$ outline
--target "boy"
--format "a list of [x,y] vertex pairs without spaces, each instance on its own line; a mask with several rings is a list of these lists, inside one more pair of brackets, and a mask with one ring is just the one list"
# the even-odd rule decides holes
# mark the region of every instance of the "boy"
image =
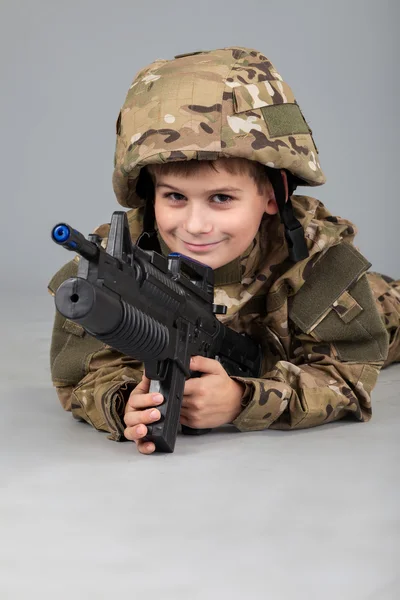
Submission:
[[[316,198],[292,195],[298,185],[320,186],[325,180],[311,132],[290,89],[266,57],[256,51],[237,47],[177,56],[173,61],[157,61],[137,74],[117,120],[117,139],[113,183],[118,202],[131,209],[128,214],[132,239],[142,247],[167,254],[175,250],[210,265],[215,271],[215,303],[228,305],[227,315],[217,317],[236,331],[247,332],[263,346],[264,358],[261,379],[230,377],[216,360],[195,356],[190,368],[204,375],[186,381],[180,423],[202,429],[232,422],[240,431],[310,427],[352,415],[362,422],[371,419],[371,394],[381,367],[400,359],[400,284],[367,272],[371,264],[353,247],[355,228],[348,220],[332,216]],[[164,401],[149,394],[149,384],[140,362],[122,355],[87,335],[81,327],[56,314],[51,351],[52,379],[64,408],[117,440],[125,438],[134,441],[141,453],[152,454],[155,445],[145,440],[147,424],[158,420],[157,403]],[[76,258],[58,272],[48,286],[52,294],[65,278],[76,275]],[[95,231],[105,239],[109,226],[103,225]]]

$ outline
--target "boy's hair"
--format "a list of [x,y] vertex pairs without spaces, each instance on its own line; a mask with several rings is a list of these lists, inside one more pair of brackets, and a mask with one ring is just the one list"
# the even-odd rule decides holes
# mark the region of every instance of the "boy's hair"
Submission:
[[147,169],[151,176],[154,184],[155,178],[161,175],[175,175],[183,177],[187,177],[205,169],[211,168],[217,172],[219,165],[231,174],[250,176],[256,184],[258,193],[261,195],[270,188],[271,184],[267,173],[267,169],[260,163],[243,158],[236,157],[230,158],[219,158],[218,161],[214,160],[197,160],[181,161],[159,164],[155,164],[147,165]]

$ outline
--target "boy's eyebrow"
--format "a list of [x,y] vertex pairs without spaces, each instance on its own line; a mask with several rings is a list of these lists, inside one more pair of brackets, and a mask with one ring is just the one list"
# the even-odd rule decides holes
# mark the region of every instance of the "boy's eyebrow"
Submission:
[[[204,190],[210,193],[214,193],[214,194],[228,191],[231,192],[239,192],[244,191],[241,189],[228,186],[224,187],[222,187],[217,189],[209,190]],[[157,182],[156,187],[156,188],[165,187],[174,190],[178,189],[178,186],[172,186],[166,183],[162,182]]]

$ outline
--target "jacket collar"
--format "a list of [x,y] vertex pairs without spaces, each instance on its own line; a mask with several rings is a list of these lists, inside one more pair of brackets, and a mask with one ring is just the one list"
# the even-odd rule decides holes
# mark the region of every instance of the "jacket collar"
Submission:
[[[214,285],[217,286],[241,283],[242,279],[242,263],[245,263],[250,254],[253,252],[257,245],[257,239],[254,239],[253,241],[242,255],[229,263],[219,268],[214,270]],[[171,251],[157,231],[157,234],[163,256],[167,256]]]

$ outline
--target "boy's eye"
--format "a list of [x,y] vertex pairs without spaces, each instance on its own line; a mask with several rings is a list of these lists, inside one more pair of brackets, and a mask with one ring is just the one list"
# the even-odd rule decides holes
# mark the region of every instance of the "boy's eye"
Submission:
[[[232,197],[224,194],[215,194],[211,199],[214,204],[219,205],[226,205],[232,202]],[[182,194],[175,192],[171,192],[164,195],[164,197],[174,202],[181,202],[186,200],[186,197]]]
[[232,200],[233,199],[229,196],[224,194],[217,194],[213,196],[213,199],[217,199],[216,204],[227,204],[231,202]]
[[165,197],[170,199],[174,201],[180,201],[186,198],[185,197],[185,196],[181,194],[173,192],[165,195]]

